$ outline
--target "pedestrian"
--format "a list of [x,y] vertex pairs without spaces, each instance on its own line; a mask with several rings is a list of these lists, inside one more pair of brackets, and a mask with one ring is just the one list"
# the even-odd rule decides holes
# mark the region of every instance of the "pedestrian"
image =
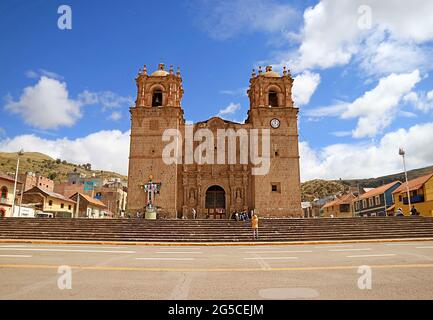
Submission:
[[255,213],[252,218],[252,222],[251,222],[253,233],[253,239],[258,239],[258,228],[259,220],[257,215]]
[[195,219],[196,219],[197,213],[195,209],[196,208],[192,208],[192,218]]
[[416,206],[412,206],[412,209],[410,211],[411,215],[415,216],[418,215],[419,215],[419,213],[415,207]]
[[404,216],[403,212],[401,208],[400,207],[397,211],[396,216]]

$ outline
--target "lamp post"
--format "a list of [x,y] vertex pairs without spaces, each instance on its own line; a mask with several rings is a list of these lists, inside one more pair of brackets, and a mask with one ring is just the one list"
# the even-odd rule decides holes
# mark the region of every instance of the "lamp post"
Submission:
[[14,216],[15,212],[15,205],[16,191],[18,175],[19,166],[20,156],[21,156],[25,153],[24,152],[22,148],[17,154],[17,162],[14,183],[14,192],[12,208],[12,216]]
[[403,160],[403,164],[405,176],[406,184],[406,188],[408,200],[409,211],[410,211],[411,205],[410,193],[409,189],[407,173],[405,159],[405,153],[404,149],[400,148],[399,151],[399,155],[401,155]]

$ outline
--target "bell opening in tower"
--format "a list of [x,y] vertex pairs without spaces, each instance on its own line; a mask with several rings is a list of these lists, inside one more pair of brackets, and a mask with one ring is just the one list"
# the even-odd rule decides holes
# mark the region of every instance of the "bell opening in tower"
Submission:
[[269,101],[269,105],[272,107],[278,107],[278,97],[276,92],[274,91],[270,91],[268,95]]
[[158,107],[162,106],[162,91],[160,90],[156,90],[153,92],[152,99],[152,107]]

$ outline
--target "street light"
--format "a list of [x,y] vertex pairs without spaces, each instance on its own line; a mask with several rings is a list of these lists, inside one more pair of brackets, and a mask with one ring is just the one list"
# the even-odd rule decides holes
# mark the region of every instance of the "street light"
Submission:
[[405,153],[404,149],[400,148],[399,151],[399,155],[401,155],[403,160],[403,164],[405,176],[406,184],[406,188],[408,200],[409,210],[410,212],[411,203],[409,187],[407,173],[405,159]]
[[15,205],[16,191],[18,175],[19,166],[20,156],[24,155],[24,152],[22,148],[17,154],[17,162],[15,175],[14,188],[13,204],[12,207],[12,216],[16,215],[15,214]]

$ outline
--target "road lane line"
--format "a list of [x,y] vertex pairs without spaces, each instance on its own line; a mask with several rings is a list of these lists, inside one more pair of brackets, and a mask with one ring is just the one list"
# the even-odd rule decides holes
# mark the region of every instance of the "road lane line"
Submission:
[[159,251],[155,253],[160,254],[201,254],[204,252],[188,251],[182,251],[184,252],[180,251],[173,252],[165,251]]
[[383,257],[394,256],[397,254],[372,254],[370,255],[351,255],[346,257],[351,258],[356,258],[373,257]]
[[30,258],[33,256],[31,255],[0,255],[0,257],[16,258]]
[[[71,268],[77,270],[100,271],[136,271],[141,272],[145,271],[154,272],[235,272],[263,272],[263,268],[181,268],[170,268],[140,267],[92,266],[72,265]],[[359,265],[346,265],[344,266],[340,265],[338,266],[327,266],[305,267],[293,267],[271,268],[264,271],[279,271],[283,272],[290,271],[315,271],[338,270],[358,270]],[[416,269],[418,268],[433,269],[433,263],[427,264],[400,264],[370,265],[371,268],[376,269]],[[0,269],[50,269],[57,270],[59,266],[57,265],[45,265],[23,264],[0,264]]]
[[154,257],[150,257],[146,258],[134,258],[137,260],[144,260],[161,261],[188,261],[195,260],[195,258],[172,258]]
[[372,249],[370,248],[353,248],[351,249],[333,249],[328,251],[333,252],[340,252],[357,251],[369,251]]
[[297,257],[247,257],[242,259],[246,260],[289,260],[300,259]]
[[120,251],[116,250],[112,251],[106,250],[86,250],[78,249],[80,250],[70,249],[57,249],[27,248],[0,248],[1,251],[30,251],[51,252],[67,252],[88,253],[118,253],[131,254],[136,252],[134,251]]
[[320,249],[335,248],[342,248],[353,247],[353,245],[325,245],[321,246],[315,246],[316,249]]
[[278,253],[312,253],[313,251],[306,250],[304,251],[262,251],[250,252],[246,252],[244,253],[253,254],[261,254]]

